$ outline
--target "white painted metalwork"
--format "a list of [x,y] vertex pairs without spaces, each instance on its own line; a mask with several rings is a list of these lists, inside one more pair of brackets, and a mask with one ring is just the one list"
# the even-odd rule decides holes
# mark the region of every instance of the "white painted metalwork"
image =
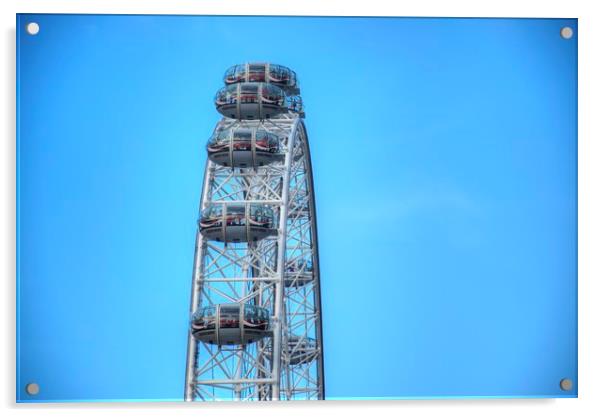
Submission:
[[189,333],[185,388],[185,400],[273,400],[324,399],[319,262],[312,173],[307,134],[301,113],[291,109],[285,113],[266,120],[240,120],[224,118],[217,124],[216,131],[226,129],[262,129],[279,137],[279,154],[272,163],[245,168],[219,165],[207,159],[200,209],[200,213],[212,204],[262,204],[271,207],[277,218],[278,233],[256,241],[227,243],[210,240],[197,230],[193,273],[190,315],[202,307],[230,303],[251,304],[271,311],[270,335],[255,342],[238,345],[219,345],[200,342]]

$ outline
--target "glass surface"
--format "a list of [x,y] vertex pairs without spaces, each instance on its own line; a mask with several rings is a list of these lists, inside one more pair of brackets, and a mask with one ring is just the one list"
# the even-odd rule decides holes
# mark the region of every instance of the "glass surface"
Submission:
[[[205,160],[204,141],[220,118],[212,101],[229,66],[266,59],[293,69],[301,81],[312,160],[320,261],[325,387],[325,398],[577,397],[577,19],[375,18],[66,15],[24,14],[17,16],[17,244],[17,401],[183,401],[189,318],[191,273]],[[27,34],[26,25],[39,23],[39,33]],[[39,394],[27,394],[25,386],[39,384]],[[564,26],[574,31],[568,40],[560,35]],[[573,382],[567,391],[559,385],[564,378]],[[272,213],[267,209],[258,212],[271,221]],[[305,291],[304,285],[285,290]],[[242,67],[227,74],[235,78]]]

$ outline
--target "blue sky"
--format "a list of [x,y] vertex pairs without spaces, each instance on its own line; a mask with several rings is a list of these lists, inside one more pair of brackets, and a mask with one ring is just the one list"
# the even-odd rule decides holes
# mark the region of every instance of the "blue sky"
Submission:
[[[327,398],[457,396],[575,396],[577,391],[576,323],[577,21],[573,19],[269,18],[255,17],[22,15],[18,17],[18,226],[19,238],[17,394],[21,401],[33,400],[21,388],[30,380],[41,384],[40,400],[182,399],[189,301],[196,219],[206,156],[203,148],[219,116],[211,102],[227,66],[252,60],[269,61],[292,67],[299,74],[314,165],[322,279],[326,390]],[[40,23],[40,34],[30,37],[23,29],[29,20]],[[561,378],[572,378],[576,387],[570,392],[559,391]],[[563,26],[572,26],[576,36],[567,41],[558,34]]]

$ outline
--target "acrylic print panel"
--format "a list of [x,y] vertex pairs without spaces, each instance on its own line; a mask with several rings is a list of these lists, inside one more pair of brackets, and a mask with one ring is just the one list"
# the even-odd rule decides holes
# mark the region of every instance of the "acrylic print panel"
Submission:
[[577,19],[491,19],[67,15],[17,15],[17,139],[18,153],[17,400],[21,402],[74,401],[172,401],[502,397],[577,397],[577,265],[576,261],[577,131]]

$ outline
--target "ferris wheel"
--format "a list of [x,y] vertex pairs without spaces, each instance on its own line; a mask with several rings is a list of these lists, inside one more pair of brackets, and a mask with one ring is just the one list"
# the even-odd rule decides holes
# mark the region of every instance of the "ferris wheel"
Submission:
[[207,158],[199,215],[194,259],[185,389],[185,401],[324,399],[324,381],[318,245],[311,161],[298,80],[295,72],[283,66],[266,63],[249,63],[230,67],[223,76],[225,85],[215,96],[215,107],[224,117],[219,121],[207,146]]

